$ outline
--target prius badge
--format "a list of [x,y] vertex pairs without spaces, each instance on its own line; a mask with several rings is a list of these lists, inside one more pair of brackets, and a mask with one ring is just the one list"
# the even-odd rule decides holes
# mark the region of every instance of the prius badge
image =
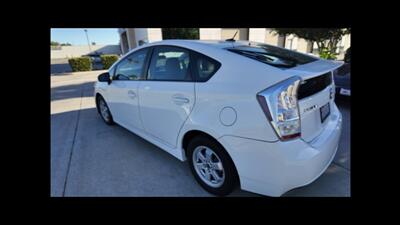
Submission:
[[306,113],[314,110],[317,109],[317,105],[313,105],[313,106],[306,108],[303,110],[303,113]]

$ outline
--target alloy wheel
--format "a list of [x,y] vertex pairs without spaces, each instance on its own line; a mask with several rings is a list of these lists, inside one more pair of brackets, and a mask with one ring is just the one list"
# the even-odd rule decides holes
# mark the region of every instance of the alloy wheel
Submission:
[[225,173],[221,159],[218,156],[211,148],[204,146],[199,146],[194,149],[192,160],[194,168],[196,172],[203,182],[204,181],[207,185],[216,188],[222,186],[225,180]]
[[100,112],[104,120],[108,122],[109,120],[110,122],[110,113],[108,108],[104,100],[102,99],[100,99],[99,102],[99,106]]

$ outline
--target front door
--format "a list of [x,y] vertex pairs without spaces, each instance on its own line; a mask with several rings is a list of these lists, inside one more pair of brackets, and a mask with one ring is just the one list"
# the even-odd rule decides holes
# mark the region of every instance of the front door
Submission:
[[139,103],[138,88],[140,83],[144,76],[144,67],[148,49],[143,49],[136,52],[132,53],[120,62],[116,67],[112,82],[111,83],[108,90],[109,102],[109,106],[114,119],[119,124],[131,130],[138,129],[143,129],[143,126],[141,122],[139,111]]

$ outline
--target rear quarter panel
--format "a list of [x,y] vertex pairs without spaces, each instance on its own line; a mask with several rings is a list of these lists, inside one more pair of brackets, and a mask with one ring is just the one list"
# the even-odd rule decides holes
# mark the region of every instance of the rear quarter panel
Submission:
[[[214,51],[211,54],[206,52],[201,52],[221,62],[221,67],[213,77],[206,82],[195,84],[196,103],[190,116],[181,131],[181,137],[188,131],[198,129],[208,133],[217,139],[223,136],[230,135],[272,142],[279,140],[269,122],[266,118],[256,98],[257,93],[291,76],[284,71],[242,56],[224,50]],[[221,124],[220,117],[221,110],[226,107],[232,107],[236,112],[236,122],[232,125],[228,126]]]

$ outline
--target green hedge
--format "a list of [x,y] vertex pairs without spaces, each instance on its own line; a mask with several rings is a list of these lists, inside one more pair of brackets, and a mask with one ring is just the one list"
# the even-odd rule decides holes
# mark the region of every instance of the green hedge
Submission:
[[75,58],[71,58],[68,60],[69,64],[72,69],[73,72],[82,71],[91,71],[92,69],[92,63],[90,58],[88,57],[79,57]]
[[103,69],[109,69],[115,61],[117,61],[119,57],[117,56],[119,55],[109,54],[107,55],[101,55],[100,58],[101,56],[101,60],[103,67]]

